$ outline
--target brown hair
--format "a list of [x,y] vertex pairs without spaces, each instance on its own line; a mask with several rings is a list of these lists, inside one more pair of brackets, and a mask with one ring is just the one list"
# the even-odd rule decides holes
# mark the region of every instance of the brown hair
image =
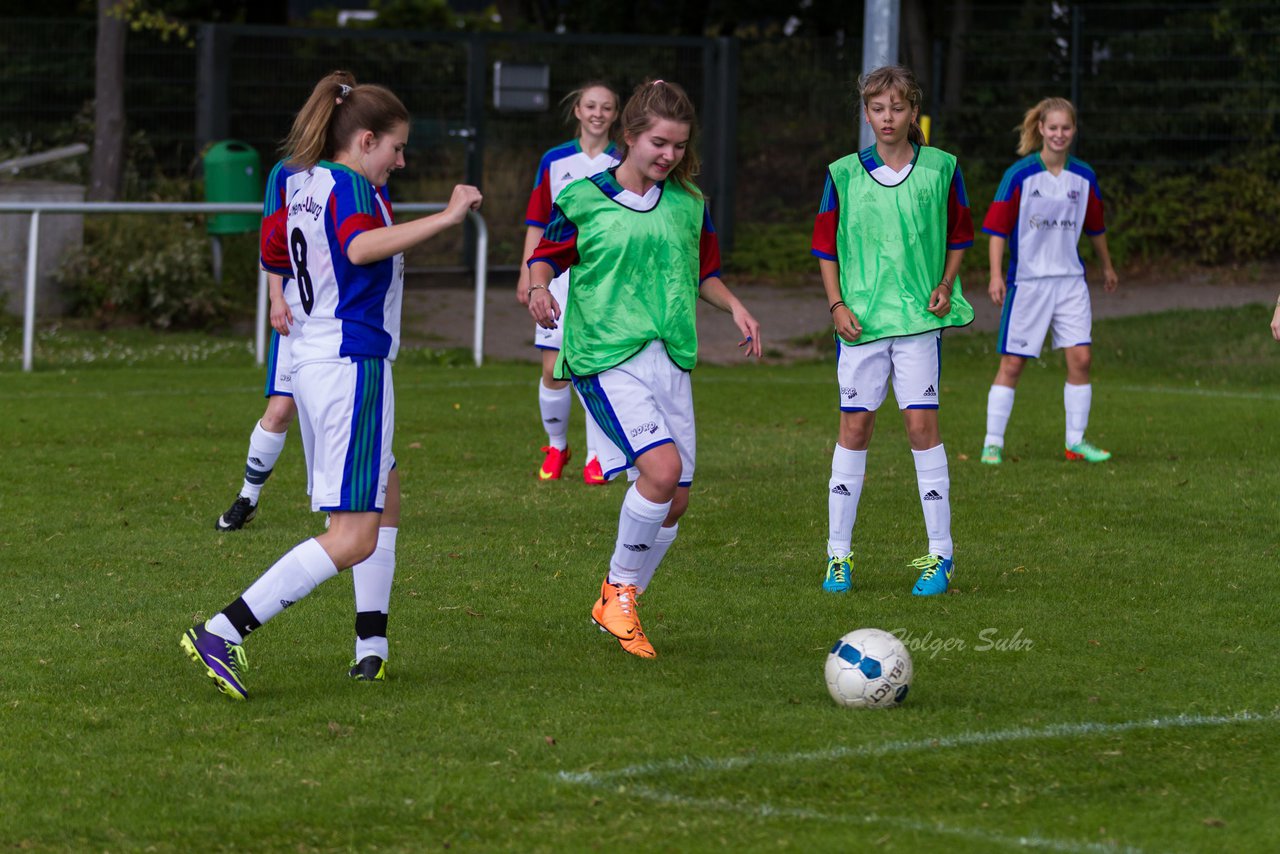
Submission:
[[564,112],[564,119],[566,123],[572,125],[578,122],[574,112],[579,105],[586,91],[595,88],[603,88],[612,94],[616,113],[614,121],[609,130],[609,135],[612,139],[618,126],[619,117],[621,112],[621,100],[619,94],[615,88],[605,81],[593,78],[582,83],[574,90],[566,94],[560,102]]
[[1067,113],[1073,125],[1077,123],[1076,112],[1072,102],[1067,99],[1059,97],[1048,97],[1043,99],[1025,113],[1021,125],[1014,128],[1020,135],[1019,143],[1016,150],[1018,155],[1026,155],[1043,148],[1043,138],[1038,126],[1049,112],[1060,111]]
[[629,151],[627,136],[636,137],[648,130],[660,119],[689,125],[690,134],[683,157],[673,170],[670,177],[686,190],[700,194],[692,179],[700,172],[700,163],[695,146],[698,130],[696,111],[688,95],[680,85],[662,80],[650,80],[639,85],[628,100],[621,116],[622,137],[618,142],[619,153],[624,161]]
[[388,89],[375,85],[358,85],[350,71],[333,71],[320,80],[295,118],[290,131],[281,147],[291,168],[308,170],[321,160],[334,158],[359,130],[369,130],[378,135],[388,132],[398,123],[409,123],[409,114],[402,102]]
[[918,117],[923,101],[923,92],[911,70],[902,65],[890,65],[881,67],[860,76],[858,83],[860,94],[864,107],[875,97],[891,91],[895,92],[913,108],[917,111],[917,116],[908,129],[908,140],[918,145],[925,145],[926,141],[923,130],[918,123]]

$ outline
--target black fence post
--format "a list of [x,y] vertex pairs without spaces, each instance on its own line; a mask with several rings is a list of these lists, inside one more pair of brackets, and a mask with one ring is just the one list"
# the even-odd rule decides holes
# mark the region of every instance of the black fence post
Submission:
[[196,93],[196,151],[201,151],[210,143],[226,138],[229,132],[229,83],[230,71],[229,64],[231,36],[221,25],[205,23],[199,26],[197,37],[198,47]]
[[713,51],[715,88],[714,96],[707,98],[717,104],[716,119],[718,127],[712,154],[718,164],[716,194],[712,199],[713,216],[722,250],[729,253],[734,245],[736,186],[737,143],[737,106],[740,50],[737,37],[728,36],[715,39]]

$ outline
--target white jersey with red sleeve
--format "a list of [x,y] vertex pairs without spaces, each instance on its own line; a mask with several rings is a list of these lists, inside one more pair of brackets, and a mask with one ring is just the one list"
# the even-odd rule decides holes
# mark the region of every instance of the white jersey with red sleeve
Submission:
[[1095,173],[1089,165],[1071,156],[1058,176],[1049,171],[1037,152],[1020,160],[1007,169],[983,223],[983,231],[1009,240],[1010,258],[1006,281],[1011,284],[1034,279],[1084,275],[1084,266],[1077,249],[1081,233],[1097,235],[1105,232],[1102,200]]
[[526,211],[526,225],[545,229],[551,220],[552,206],[556,197],[569,184],[576,180],[589,177],[619,164],[620,160],[617,150],[611,142],[598,156],[590,157],[582,150],[579,141],[575,139],[548,150],[541,159]]
[[288,258],[288,273],[296,281],[306,321],[297,340],[290,344],[294,368],[316,361],[394,360],[398,352],[404,267],[402,254],[367,264],[354,264],[346,255],[352,240],[361,233],[393,224],[392,210],[383,188],[375,188],[368,180],[344,165],[323,161],[311,169],[288,176],[286,192],[287,226],[268,235],[262,250],[264,264],[279,268],[273,259]]

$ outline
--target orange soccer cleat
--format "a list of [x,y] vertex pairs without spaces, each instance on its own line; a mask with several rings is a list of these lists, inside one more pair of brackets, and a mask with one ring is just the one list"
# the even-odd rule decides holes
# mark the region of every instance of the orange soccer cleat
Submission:
[[656,652],[643,630],[638,615],[638,591],[635,585],[611,584],[606,576],[602,586],[600,599],[593,605],[592,618],[601,629],[615,636],[624,650],[630,654],[645,658],[656,658]]
[[540,480],[557,480],[561,478],[564,467],[571,456],[571,450],[567,447],[563,450],[548,446],[544,446],[540,449],[546,454],[545,458],[537,474]]
[[598,457],[592,457],[587,463],[583,470],[583,482],[589,485],[607,485],[608,481],[604,475]]

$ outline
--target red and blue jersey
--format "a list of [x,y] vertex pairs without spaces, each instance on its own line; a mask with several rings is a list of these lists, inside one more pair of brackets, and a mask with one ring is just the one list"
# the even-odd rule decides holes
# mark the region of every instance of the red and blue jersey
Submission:
[[1090,165],[1070,156],[1060,174],[1053,175],[1036,152],[1016,162],[1005,173],[983,223],[983,231],[1009,240],[1010,254],[1007,279],[1010,284],[1031,279],[1083,275],[1084,267],[1078,249],[1080,234],[1097,235],[1105,232],[1103,204],[1095,173]]
[[[811,254],[826,260],[838,261],[837,245],[837,232],[840,219],[840,199],[828,168],[812,238]],[[947,229],[946,246],[948,250],[964,249],[972,245],[974,237],[972,217],[960,167],[956,164],[951,179],[947,203]],[[888,191],[901,186],[903,192],[909,191],[908,178],[914,166],[914,161],[903,170],[896,172],[885,165],[873,144],[859,152],[860,164],[876,182]]]
[[307,321],[291,347],[294,368],[311,361],[353,360],[379,358],[393,360],[398,352],[403,281],[403,256],[399,255],[366,264],[353,264],[346,253],[357,235],[393,224],[392,209],[384,188],[375,188],[368,180],[344,165],[322,161],[310,170],[289,175],[285,183],[285,226],[272,228],[262,249],[263,268],[295,279]]
[[575,139],[548,150],[541,159],[526,211],[526,225],[545,229],[551,218],[552,206],[556,197],[572,181],[591,176],[615,166],[620,162],[616,148],[611,142],[597,157],[589,157],[582,149],[579,141]]
[[[549,264],[558,276],[580,261],[577,246],[578,231],[576,225],[554,204],[541,241],[529,259],[530,267],[536,260]],[[650,210],[656,207],[665,182],[657,183],[643,199],[621,188],[611,170],[595,174],[587,179],[599,187],[605,196],[626,207],[636,210]],[[721,256],[718,238],[708,207],[704,204],[702,225],[699,243],[699,282],[721,275]]]

